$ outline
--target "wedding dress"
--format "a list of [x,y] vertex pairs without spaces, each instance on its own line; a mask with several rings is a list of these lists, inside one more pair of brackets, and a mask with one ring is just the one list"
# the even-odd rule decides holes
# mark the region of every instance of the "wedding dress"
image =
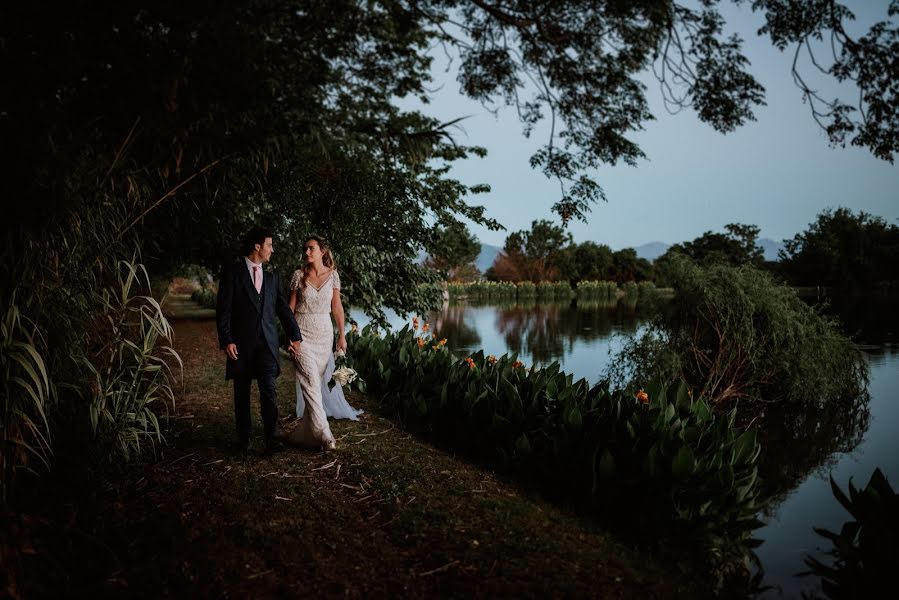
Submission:
[[[338,419],[348,419],[357,421],[364,410],[353,408],[346,399],[341,385],[334,385],[333,389],[328,390],[328,383],[331,379],[335,366],[335,360],[333,352],[329,358],[322,380],[321,392],[325,413],[327,417]],[[298,418],[303,418],[305,401],[299,381],[296,381],[296,413]]]
[[333,363],[333,328],[330,314],[333,292],[340,289],[340,277],[335,270],[317,288],[307,281],[305,288],[301,287],[302,271],[298,270],[293,273],[290,287],[297,290],[297,303],[295,309],[295,316],[303,337],[299,357],[294,363],[298,394],[297,413],[303,418],[290,436],[292,443],[313,448],[334,446],[334,438],[327,420],[327,415],[324,404],[324,397],[328,397],[328,404],[336,406],[344,414],[354,410],[347,404],[340,386],[335,386],[333,390],[328,390],[327,383],[330,378],[328,366]]

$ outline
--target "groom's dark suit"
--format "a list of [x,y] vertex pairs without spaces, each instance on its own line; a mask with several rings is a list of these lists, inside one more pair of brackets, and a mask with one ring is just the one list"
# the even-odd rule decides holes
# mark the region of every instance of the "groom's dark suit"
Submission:
[[234,379],[234,397],[237,434],[242,441],[248,440],[251,428],[250,409],[250,391],[252,379],[256,378],[260,392],[261,410],[267,441],[273,437],[277,428],[277,399],[274,380],[280,373],[276,319],[280,321],[289,339],[293,341],[302,339],[300,330],[285,298],[277,274],[262,271],[262,289],[258,294],[253,284],[245,259],[223,270],[218,291],[216,313],[219,344],[222,349],[232,343],[237,344],[237,360],[226,359],[226,379]]

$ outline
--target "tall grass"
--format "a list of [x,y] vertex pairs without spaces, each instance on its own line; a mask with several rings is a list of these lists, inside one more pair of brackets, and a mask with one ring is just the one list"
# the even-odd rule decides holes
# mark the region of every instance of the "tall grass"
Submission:
[[23,316],[16,305],[8,306],[0,324],[0,370],[3,374],[3,383],[0,392],[0,464],[2,475],[0,482],[0,498],[5,501],[16,469],[29,469],[32,461],[36,460],[45,468],[49,467],[52,455],[50,426],[48,413],[56,396],[56,387],[49,374],[45,360],[46,344],[33,322]]
[[97,299],[102,311],[97,322],[109,325],[94,333],[105,339],[99,353],[93,357],[81,356],[81,365],[91,374],[90,421],[92,435],[99,443],[103,452],[109,456],[120,456],[127,459],[141,451],[142,439],[153,445],[163,439],[158,417],[153,408],[158,405],[165,412],[170,403],[174,408],[174,395],[171,385],[173,374],[166,359],[170,358],[181,367],[181,359],[171,346],[163,343],[173,339],[173,332],[157,301],[150,296],[136,294],[136,287],[143,283],[148,290],[151,284],[144,267],[136,262],[120,261],[117,286],[101,290]]
[[111,155],[72,151],[66,154],[65,169],[51,195],[35,199],[27,222],[0,230],[4,259],[0,264],[0,313],[3,317],[1,365],[5,375],[2,394],[2,496],[8,504],[15,498],[16,474],[26,469],[38,472],[52,468],[59,457],[85,457],[114,463],[131,458],[162,440],[162,428],[158,417],[173,400],[173,375],[165,361],[175,366],[179,362],[170,344],[172,331],[151,291],[149,278],[140,258],[142,218],[167,197],[157,189],[158,183],[119,153]]

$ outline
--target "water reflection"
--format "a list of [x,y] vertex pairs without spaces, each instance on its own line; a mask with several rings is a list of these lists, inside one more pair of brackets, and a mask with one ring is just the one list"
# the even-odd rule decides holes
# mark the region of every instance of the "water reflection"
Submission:
[[466,314],[466,306],[462,304],[445,304],[442,310],[431,315],[429,321],[436,336],[450,340],[449,344],[450,348],[471,348],[478,347],[481,343],[481,336],[476,326],[465,318]]
[[851,453],[862,441],[870,423],[869,395],[867,391],[858,397],[835,401],[828,405],[817,405],[803,406],[801,410],[791,407],[786,410],[769,411],[758,424],[759,440],[764,450],[759,457],[759,475],[762,481],[763,495],[769,498],[767,514],[775,513],[780,503],[804,480],[811,475],[825,473],[835,465],[841,453]]
[[[635,302],[590,302],[573,300],[565,303],[539,303],[534,301],[510,302],[499,304],[451,304],[432,316],[436,332],[450,340],[450,348],[472,349],[485,342],[485,351],[500,354],[507,352],[518,354],[537,364],[548,364],[555,361],[564,362],[567,357],[571,357],[577,345],[607,339],[621,330],[633,332],[645,317],[638,312]],[[492,327],[486,328],[484,321],[486,315],[492,315]],[[490,340],[482,339],[486,335]]]

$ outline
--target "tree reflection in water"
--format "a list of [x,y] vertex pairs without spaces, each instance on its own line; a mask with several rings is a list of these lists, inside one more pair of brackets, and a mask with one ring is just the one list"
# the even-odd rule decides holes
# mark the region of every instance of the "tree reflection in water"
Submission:
[[572,352],[577,341],[590,341],[609,337],[619,329],[622,323],[635,324],[639,321],[635,303],[611,302],[589,302],[573,300],[569,302],[555,303],[520,302],[497,307],[495,328],[503,337],[508,351],[530,355],[535,364],[548,364],[561,359]]
[[449,339],[449,349],[468,347],[478,347],[481,343],[481,336],[475,327],[465,322],[465,316],[466,304],[444,303],[441,311],[434,313],[430,322],[435,337]]
[[836,401],[823,405],[808,404],[792,410],[770,411],[756,424],[762,449],[758,464],[763,493],[769,499],[765,513],[772,513],[789,493],[811,474],[832,468],[838,459],[838,453],[849,453],[861,442],[870,423],[869,396],[867,391],[856,398]]
[[[757,425],[763,450],[759,458],[759,474],[763,479],[763,489],[770,498],[767,512],[774,512],[782,500],[811,474],[826,472],[839,460],[839,454],[852,452],[862,441],[870,422],[870,394],[866,391],[857,397],[821,404],[812,399],[800,407],[769,411]],[[860,344],[870,358],[896,353],[896,336],[899,331],[899,313],[893,310],[891,299],[874,295],[870,297],[836,297],[828,299],[819,308],[840,320],[842,330]],[[816,299],[812,298],[808,302],[815,304]]]

